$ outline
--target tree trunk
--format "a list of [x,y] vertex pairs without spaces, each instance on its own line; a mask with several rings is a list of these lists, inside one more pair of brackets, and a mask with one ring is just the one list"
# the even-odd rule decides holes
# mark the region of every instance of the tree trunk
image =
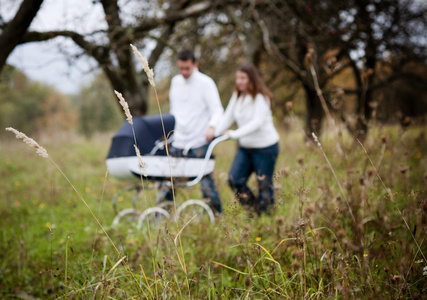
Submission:
[[315,90],[307,85],[303,86],[306,96],[306,107],[307,111],[306,118],[306,133],[309,138],[313,137],[311,134],[313,131],[316,135],[320,134],[321,127],[321,123],[323,119],[324,113],[321,104],[320,100]]
[[376,60],[377,52],[377,45],[374,38],[374,33],[372,27],[373,21],[370,15],[368,7],[371,3],[368,1],[359,1],[359,7],[360,11],[359,16],[367,28],[365,31],[367,36],[366,49],[366,71],[360,76],[361,82],[361,91],[363,92],[358,95],[358,105],[357,109],[358,119],[356,137],[362,140],[366,137],[368,129],[368,122],[372,115],[372,109],[370,104],[372,100],[372,91],[371,87],[373,82],[375,67],[377,59]]
[[[122,93],[124,98],[128,104],[132,116],[141,116],[146,114],[148,109],[148,80],[144,80],[143,75],[137,74],[133,69],[131,73],[124,72],[120,72],[120,70],[111,70],[111,67],[107,66],[103,66],[103,70],[111,84],[113,90]],[[118,101],[117,100],[117,104],[120,105]]]

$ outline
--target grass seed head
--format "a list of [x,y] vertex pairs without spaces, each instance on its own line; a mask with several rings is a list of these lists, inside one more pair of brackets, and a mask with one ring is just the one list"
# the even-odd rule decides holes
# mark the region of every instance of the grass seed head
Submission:
[[300,260],[304,257],[304,250],[300,249],[301,250],[297,250],[295,254],[296,258]]
[[307,68],[313,63],[314,55],[315,57],[315,52],[314,48],[310,47],[309,47],[306,54],[304,59],[304,63]]
[[297,261],[296,261],[292,264],[292,268],[295,270],[298,270],[300,267],[300,263]]
[[314,205],[308,205],[305,210],[304,213],[304,215],[308,218],[313,214],[315,210],[313,206]]
[[22,139],[25,143],[31,147],[36,149],[36,153],[45,158],[48,158],[49,156],[46,150],[46,149],[39,145],[36,141],[31,138],[30,138],[23,133],[11,127],[7,127],[6,130],[14,133],[17,139]]
[[248,288],[251,284],[251,280],[250,277],[245,277],[245,284]]
[[155,87],[154,78],[154,70],[149,68],[148,60],[140,54],[136,47],[131,44],[132,45],[130,45],[134,53],[137,57],[140,62],[142,63],[143,67],[144,70],[147,75],[149,81],[152,86]]
[[123,108],[124,111],[127,118],[127,121],[132,125],[133,125],[133,121],[132,116],[130,112],[128,104],[123,97],[122,94],[116,91],[114,91],[119,100],[119,102]]
[[305,228],[307,224],[307,221],[305,219],[301,218],[300,218],[297,223],[297,226],[301,228]]
[[289,169],[287,168],[285,168],[280,171],[280,172],[282,176],[287,177],[289,176]]
[[336,97],[340,100],[342,100],[343,96],[344,96],[345,92],[343,88],[338,88],[336,91]]
[[146,167],[142,159],[142,156],[141,156],[139,148],[134,144],[135,151],[137,155],[140,166],[142,169],[143,174],[146,178],[147,176]]
[[401,174],[405,174],[407,172],[408,168],[405,166],[400,168],[400,172]]
[[353,188],[353,184],[350,182],[348,181],[344,183],[344,187],[348,190],[351,190]]
[[312,136],[316,144],[320,149],[321,147],[321,145],[318,139],[318,138],[314,132],[312,132]]

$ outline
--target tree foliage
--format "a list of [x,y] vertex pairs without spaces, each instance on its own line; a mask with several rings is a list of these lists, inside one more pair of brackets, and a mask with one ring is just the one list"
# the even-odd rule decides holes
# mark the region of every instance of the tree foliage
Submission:
[[36,133],[50,133],[55,130],[65,131],[70,130],[76,126],[76,115],[69,99],[56,91],[51,87],[35,82],[30,81],[23,73],[7,65],[0,74],[0,125],[4,128],[10,126],[29,134]]
[[115,129],[119,127],[122,121],[121,115],[114,103],[115,98],[111,92],[111,89],[106,78],[100,74],[94,79],[92,83],[83,88],[75,100],[75,102],[78,108],[79,118],[78,130],[87,137],[91,137],[95,132],[103,132]]
[[[354,94],[357,99],[356,114],[360,123],[353,129],[356,134],[366,132],[367,121],[371,118],[375,105],[371,104],[379,98],[380,89],[390,85],[395,81],[407,77],[421,78],[404,66],[416,62],[421,62],[425,67],[427,48],[427,43],[423,37],[427,27],[427,4],[421,1],[399,0],[378,1],[374,0],[352,1],[310,1],[287,0],[263,2],[253,8],[253,19],[262,30],[265,49],[271,57],[292,72],[295,77],[301,84],[306,94],[307,118],[307,131],[318,131],[325,111],[321,106],[317,84],[328,101],[329,107],[333,109],[332,101],[342,101],[342,89],[334,84],[334,80],[346,70],[350,69],[353,79],[353,87],[343,90],[347,94]],[[378,71],[387,65],[393,70],[387,77],[379,76]],[[393,57],[393,66],[390,65],[389,57]],[[311,52],[308,58],[307,52]]]

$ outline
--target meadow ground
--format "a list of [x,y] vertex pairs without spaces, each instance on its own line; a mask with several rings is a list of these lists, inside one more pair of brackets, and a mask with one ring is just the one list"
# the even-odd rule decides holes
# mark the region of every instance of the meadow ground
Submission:
[[[276,202],[273,214],[256,217],[237,203],[226,183],[227,172],[236,149],[236,141],[226,141],[216,147],[215,178],[226,210],[213,225],[203,219],[195,219],[189,223],[169,221],[156,228],[144,228],[137,230],[134,223],[113,228],[111,224],[115,216],[112,204],[114,193],[130,184],[110,177],[107,172],[105,162],[112,134],[97,136],[90,140],[68,134],[38,140],[56,164],[37,155],[33,149],[4,132],[0,144],[0,299],[19,297],[49,299],[57,297],[67,299],[287,299],[371,299],[375,297],[382,299],[425,299],[427,292],[427,140],[425,127],[413,127],[406,130],[393,126],[372,128],[362,145],[345,134],[326,133],[320,136],[321,148],[313,142],[306,141],[297,126],[281,131],[280,155],[275,172]],[[153,206],[156,194],[144,180],[145,189],[135,203],[138,210]],[[176,198],[177,204],[191,198],[200,198],[200,187],[177,191]],[[116,200],[119,208],[131,207],[132,193],[124,193]],[[250,183],[255,188],[253,177]]]

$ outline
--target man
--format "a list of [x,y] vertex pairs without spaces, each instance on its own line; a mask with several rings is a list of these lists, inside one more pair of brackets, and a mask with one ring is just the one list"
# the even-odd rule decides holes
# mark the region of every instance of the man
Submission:
[[[174,139],[172,143],[171,152],[174,155],[179,156],[184,148],[191,142],[198,141],[202,142],[190,150],[189,154],[196,155],[200,157],[204,157],[208,147],[208,142],[212,141],[215,131],[215,125],[223,113],[223,109],[215,82],[210,77],[198,71],[198,63],[193,52],[189,50],[184,50],[178,54],[177,66],[180,74],[174,76],[172,80],[169,94],[170,104],[170,112],[175,118],[175,122]],[[201,184],[203,197],[210,200],[210,206],[218,212],[222,212],[222,207],[218,192],[213,179],[209,174],[201,180]],[[171,200],[171,191],[167,192],[166,199]]]

